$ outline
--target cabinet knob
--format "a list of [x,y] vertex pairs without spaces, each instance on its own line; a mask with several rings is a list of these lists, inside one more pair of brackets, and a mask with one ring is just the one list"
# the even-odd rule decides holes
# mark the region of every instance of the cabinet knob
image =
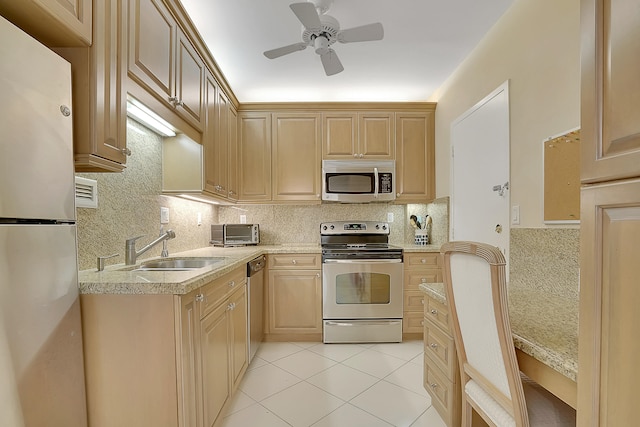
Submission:
[[401,193],[397,192],[399,193],[396,193],[396,197],[400,197]]
[[292,262],[294,265],[298,263],[297,262],[294,258],[292,261]]
[[424,305],[424,299],[421,299],[421,304]]
[[421,279],[421,283],[426,283],[427,281],[425,277],[422,277]]
[[126,148],[122,148],[121,151],[124,155],[129,156],[131,156],[132,153],[130,149],[125,147]]
[[438,386],[436,383],[432,383],[431,385],[430,383],[430,387],[435,390]]
[[202,294],[197,294],[195,297],[195,301],[198,302],[203,302],[204,300],[204,295]]
[[316,277],[320,278],[320,273],[318,273],[317,272]]
[[357,158],[358,156],[357,152],[356,154],[355,152],[353,155],[354,158]]
[[421,263],[424,263],[422,264],[426,263],[426,259],[422,258],[424,259],[421,259]]
[[430,347],[435,350],[436,349],[438,348],[438,344],[434,343],[429,344]]
[[234,287],[235,285],[235,281],[230,281],[228,284],[229,287]]
[[231,196],[231,195],[235,195],[236,194],[233,190],[229,190],[228,194]]
[[362,154],[363,153],[359,154],[359,156],[357,157],[362,158],[365,156]]
[[177,97],[173,96],[169,97],[168,96],[168,101],[174,105],[175,106],[178,102],[179,101]]
[[432,315],[437,316],[438,312],[436,309],[431,309],[430,312]]

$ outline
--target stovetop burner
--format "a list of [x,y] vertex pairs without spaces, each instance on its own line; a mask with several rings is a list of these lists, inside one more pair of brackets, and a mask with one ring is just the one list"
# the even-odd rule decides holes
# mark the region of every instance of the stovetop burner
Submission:
[[389,223],[366,221],[362,222],[344,221],[324,223],[320,225],[323,260],[330,259],[362,259],[366,258],[387,259],[393,259],[402,258],[402,249],[388,244],[389,234]]

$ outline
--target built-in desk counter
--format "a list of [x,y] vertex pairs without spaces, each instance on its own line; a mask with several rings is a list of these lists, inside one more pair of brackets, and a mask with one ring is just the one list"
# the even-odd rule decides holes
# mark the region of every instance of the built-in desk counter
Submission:
[[[575,301],[567,301],[557,296],[553,296],[535,289],[509,289],[509,311],[514,343],[520,367],[525,374],[551,391],[570,405],[576,407],[578,344],[578,326],[577,305]],[[445,292],[443,283],[428,283],[420,287],[428,296],[446,304]]]

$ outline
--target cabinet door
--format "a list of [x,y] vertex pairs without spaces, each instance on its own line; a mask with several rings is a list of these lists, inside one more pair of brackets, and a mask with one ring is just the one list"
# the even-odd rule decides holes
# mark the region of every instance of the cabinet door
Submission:
[[640,73],[640,17],[637,0],[583,0],[581,4],[582,46],[581,103],[582,107],[581,120],[581,146],[582,152],[581,179],[585,183],[640,176]]
[[238,168],[238,114],[234,107],[230,104],[229,113],[229,142],[228,149],[229,153],[228,158],[228,188],[227,197],[233,201],[237,201],[239,193]]
[[638,259],[640,252],[640,179],[582,188],[581,197],[581,240],[579,336],[578,426],[615,426],[634,425],[637,421],[637,402],[635,392],[640,379],[640,371],[637,366],[637,356],[640,352],[637,326],[640,322],[640,287],[638,281],[640,270]]
[[162,0],[129,0],[130,4],[129,21],[129,55],[128,70],[131,77],[149,90],[164,102],[170,102],[169,98],[173,97],[175,92],[176,36],[177,24]]
[[204,153],[204,190],[213,194],[217,194],[216,188],[220,185],[219,170],[217,166],[220,154],[219,141],[217,132],[218,128],[218,96],[219,86],[211,73],[207,72],[205,78],[205,106],[204,110],[205,118],[205,126],[203,134],[202,142]]
[[187,295],[179,297],[180,305],[180,340],[181,356],[180,361],[182,385],[180,389],[182,393],[179,393],[178,410],[180,426],[184,427],[200,425],[200,418],[199,414],[201,407],[199,396],[201,396],[200,359],[200,321],[197,307],[196,296],[199,291],[195,291]]
[[129,152],[126,146],[126,59],[121,54],[127,43],[127,8],[122,6],[123,0],[104,0],[95,4],[93,29],[94,34],[92,47],[83,48],[59,48],[54,50],[71,63],[72,73],[74,116],[74,163],[76,172],[120,172],[125,168],[126,156]]
[[228,304],[223,303],[201,321],[202,375],[203,426],[212,427],[218,417],[223,406],[230,396],[230,354],[229,350],[230,332],[229,317],[227,313],[229,309]]
[[28,1],[0,0],[0,14],[46,45],[64,47],[79,46],[90,46],[92,42],[92,0],[32,0]]
[[240,187],[239,201],[271,201],[271,118],[269,113],[248,113],[240,112],[238,119],[239,142],[238,153],[239,189]]
[[396,113],[396,197],[396,202],[405,203],[423,203],[434,198],[435,194],[435,173],[434,122],[434,115],[432,111],[423,113]]
[[268,326],[270,334],[279,334],[322,333],[322,292],[320,272],[316,270],[297,270],[293,271],[281,270],[273,270],[269,272],[268,287]]
[[230,344],[231,358],[231,369],[230,367],[232,385],[230,390],[235,390],[247,367],[248,359],[248,327],[247,322],[248,318],[247,307],[247,297],[246,286],[243,286],[231,296],[230,301],[232,309],[229,311],[231,332],[230,333],[231,340]]
[[322,114],[323,126],[322,155],[322,159],[347,159],[357,157],[357,142],[358,124],[357,113],[353,112],[327,112]]
[[218,113],[217,124],[217,146],[218,148],[216,153],[217,157],[216,166],[217,185],[215,189],[216,193],[226,198],[228,190],[229,138],[229,113],[230,103],[227,97],[223,91],[219,89],[217,96]]
[[394,159],[395,155],[395,132],[394,113],[378,112],[364,112],[358,114],[359,120],[359,132],[358,139],[359,143],[357,152],[358,158],[373,159]]
[[320,201],[321,183],[320,115],[312,113],[305,114],[273,113],[272,136],[273,193],[273,200],[284,201]]
[[205,66],[203,61],[185,34],[178,27],[177,34],[176,78],[174,99],[173,104],[179,114],[198,130],[202,130],[204,95],[203,85],[204,85]]

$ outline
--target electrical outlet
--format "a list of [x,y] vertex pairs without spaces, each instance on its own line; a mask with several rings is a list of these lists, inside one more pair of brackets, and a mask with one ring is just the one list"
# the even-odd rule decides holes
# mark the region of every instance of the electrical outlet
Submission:
[[391,223],[394,222],[394,213],[392,212],[388,212],[387,215],[387,222]]
[[246,215],[240,215],[240,223],[242,224],[246,224],[247,220],[247,219]]
[[513,205],[512,208],[511,219],[511,223],[514,225],[519,225],[520,223],[520,209],[519,205]]
[[160,223],[163,224],[168,224],[169,222],[169,208],[165,207],[161,207],[160,210]]

